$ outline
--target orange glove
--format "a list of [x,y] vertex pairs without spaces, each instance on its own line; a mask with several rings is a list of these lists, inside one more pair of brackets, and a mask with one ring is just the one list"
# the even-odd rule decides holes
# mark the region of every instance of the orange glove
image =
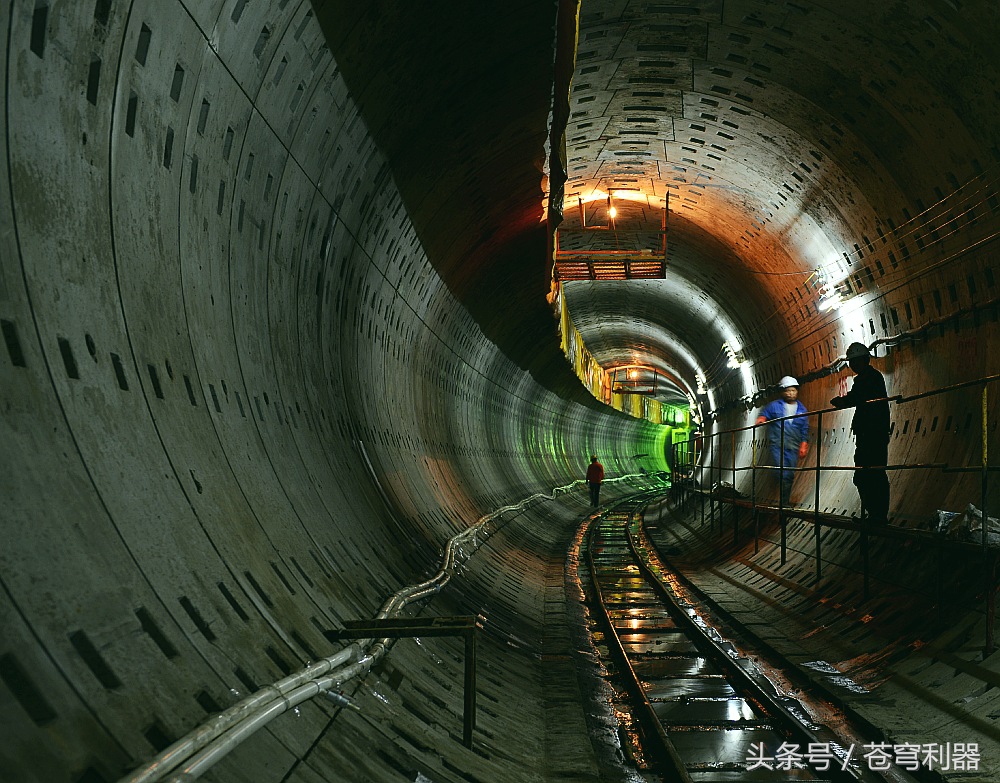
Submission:
[[807,442],[801,442],[799,450],[799,458],[803,460],[806,456],[808,451],[808,446]]
[[767,420],[765,416],[762,415],[757,418],[756,423],[758,425],[765,423]]

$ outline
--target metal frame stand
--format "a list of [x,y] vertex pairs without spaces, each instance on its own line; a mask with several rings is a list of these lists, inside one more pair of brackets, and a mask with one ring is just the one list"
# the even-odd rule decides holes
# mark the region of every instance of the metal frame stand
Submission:
[[483,618],[479,616],[453,616],[422,619],[396,619],[345,621],[343,629],[326,631],[324,635],[332,641],[348,639],[403,638],[442,636],[463,636],[465,640],[465,649],[463,743],[467,748],[472,748],[473,733],[476,723],[476,631],[482,627]]

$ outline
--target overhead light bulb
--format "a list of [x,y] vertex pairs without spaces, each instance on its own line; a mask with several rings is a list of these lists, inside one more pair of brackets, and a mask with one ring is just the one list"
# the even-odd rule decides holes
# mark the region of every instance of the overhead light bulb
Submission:
[[617,216],[617,211],[616,207],[612,206],[608,211],[609,217],[613,219]]
[[830,296],[821,298],[817,306],[818,310],[821,312],[833,309],[838,309],[843,304],[843,300],[838,292]]

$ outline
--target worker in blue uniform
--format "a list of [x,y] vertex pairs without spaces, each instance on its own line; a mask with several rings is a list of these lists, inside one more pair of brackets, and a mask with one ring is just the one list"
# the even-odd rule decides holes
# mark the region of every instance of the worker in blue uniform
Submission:
[[889,484],[886,472],[891,425],[887,389],[883,375],[870,365],[871,353],[863,343],[853,343],[847,347],[846,356],[849,366],[856,374],[851,390],[845,395],[834,398],[829,402],[836,408],[855,407],[851,428],[854,433],[856,446],[853,482],[857,487],[864,512],[871,524],[886,524],[889,507]]
[[[791,376],[784,376],[779,382],[781,396],[764,407],[756,421],[757,425],[769,422],[767,429],[767,440],[769,463],[776,467],[780,467],[780,482],[781,502],[783,506],[788,505],[795,474],[794,470],[800,460],[806,456],[808,449],[807,441],[809,432],[807,410],[798,398],[799,382]],[[779,421],[775,421],[790,416],[797,417]]]

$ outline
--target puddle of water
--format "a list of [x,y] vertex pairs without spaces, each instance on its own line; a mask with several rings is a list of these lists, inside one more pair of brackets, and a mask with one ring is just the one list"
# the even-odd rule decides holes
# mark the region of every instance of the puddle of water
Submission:
[[842,674],[841,672],[826,661],[814,661],[801,664],[806,667],[827,675],[831,683],[839,687],[854,693],[861,694],[866,694],[871,693],[869,689],[857,683],[850,678]]
[[806,662],[801,665],[826,674],[840,675],[840,672],[827,662],[823,661],[814,661],[810,662]]

